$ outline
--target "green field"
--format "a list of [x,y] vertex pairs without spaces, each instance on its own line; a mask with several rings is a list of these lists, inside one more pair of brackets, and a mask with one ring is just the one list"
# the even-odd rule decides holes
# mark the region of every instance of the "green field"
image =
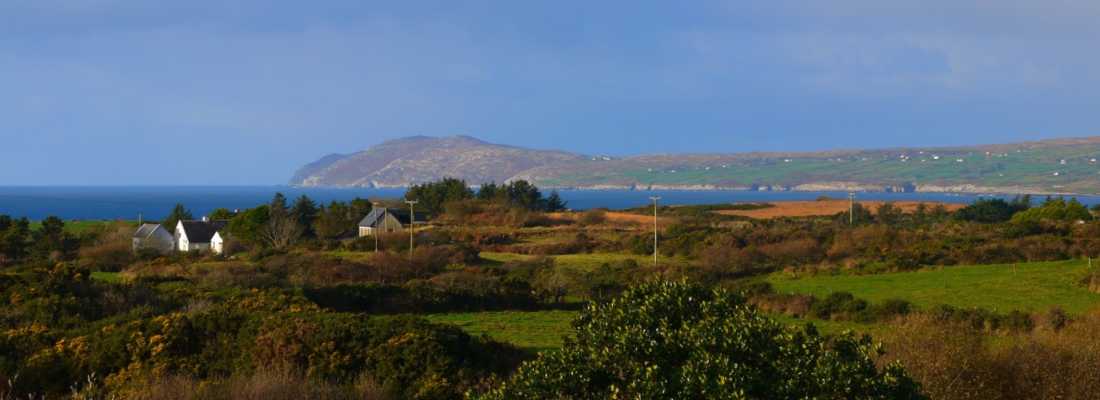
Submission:
[[[67,221],[64,221],[65,225],[65,231],[71,234],[80,234],[92,229],[112,224],[118,221],[102,220],[71,220]],[[39,229],[41,225],[41,221],[32,221],[29,227],[33,230]],[[122,221],[128,223],[133,223],[130,221]]]
[[833,292],[844,291],[873,302],[894,298],[905,299],[922,308],[943,304],[959,307],[979,307],[1001,312],[1016,310],[1030,312],[1045,311],[1057,305],[1070,313],[1078,314],[1100,306],[1100,294],[1090,292],[1077,282],[1089,272],[1088,262],[1081,260],[996,265],[958,266],[942,268],[926,268],[919,271],[871,275],[835,275],[794,278],[777,273],[766,278],[779,293],[803,293],[823,297]]
[[117,272],[110,272],[96,271],[91,273],[91,279],[103,282],[114,283],[118,283],[122,282],[122,276]]
[[[472,335],[486,335],[495,340],[512,344],[529,351],[538,352],[562,347],[562,338],[571,334],[571,322],[579,312],[554,310],[555,311],[508,311],[432,314],[423,317],[433,322],[455,325]],[[814,319],[799,319],[779,314],[768,314],[773,318],[782,323],[793,326],[803,326],[811,323],[823,334],[838,334],[849,330],[874,336],[885,332],[890,326],[882,324],[861,324],[845,321],[826,321]]]
[[[553,258],[557,266],[571,267],[584,270],[590,270],[598,267],[603,264],[619,262],[626,260],[633,260],[640,265],[652,263],[653,259],[651,255],[641,255],[618,253],[588,253],[586,254],[570,254],[546,256]],[[487,264],[502,264],[508,262],[530,260],[536,258],[536,256],[513,253],[487,252],[481,252],[479,256],[485,260]],[[679,257],[672,258],[660,257],[659,262],[687,263],[686,259]]]
[[556,311],[510,311],[434,314],[424,316],[430,321],[455,325],[472,335],[486,335],[496,340],[515,345],[526,350],[537,352],[561,347],[563,337],[571,332],[570,323],[578,313],[574,311]]

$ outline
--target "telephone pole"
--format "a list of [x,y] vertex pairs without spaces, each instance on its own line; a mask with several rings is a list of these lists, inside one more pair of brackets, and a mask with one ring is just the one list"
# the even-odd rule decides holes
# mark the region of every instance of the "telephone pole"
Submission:
[[849,223],[850,225],[854,225],[854,204],[855,192],[850,192],[848,193],[849,201],[849,209],[850,207],[849,214]]
[[418,200],[406,200],[405,202],[409,205],[410,209],[410,242],[409,257],[411,262],[413,255],[414,244],[415,222],[415,214],[414,207],[418,202]]
[[[377,253],[379,252],[379,236],[378,238],[379,233],[374,226],[369,227],[371,234],[374,238],[375,245],[374,252]],[[371,212],[373,213],[378,206],[378,202],[372,202],[372,208]],[[372,222],[372,224],[377,225],[376,222]],[[384,214],[383,217],[384,219]]]
[[658,209],[658,201],[662,198],[659,196],[652,196],[648,198],[653,201],[654,207],[654,250],[653,256],[654,260],[654,266],[657,266],[658,260],[658,221],[657,217]]

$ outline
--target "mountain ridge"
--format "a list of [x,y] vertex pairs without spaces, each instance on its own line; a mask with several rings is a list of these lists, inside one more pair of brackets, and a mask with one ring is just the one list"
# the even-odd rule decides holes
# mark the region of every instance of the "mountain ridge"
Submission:
[[300,186],[369,187],[400,187],[450,177],[462,179],[473,185],[524,179],[546,188],[627,189],[858,191],[1072,194],[1100,194],[1100,136],[1059,138],[1012,143],[932,147],[899,147],[880,149],[845,149],[820,151],[717,153],[648,154],[623,157],[590,156],[558,150],[540,150],[487,142],[470,136],[415,136],[390,140],[352,154],[333,153],[302,167],[293,175],[290,184]]

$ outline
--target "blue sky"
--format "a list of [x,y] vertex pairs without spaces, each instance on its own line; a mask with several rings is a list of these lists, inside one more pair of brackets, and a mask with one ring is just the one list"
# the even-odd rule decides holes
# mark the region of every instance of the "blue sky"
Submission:
[[296,167],[328,153],[356,151],[388,139],[419,134],[437,136],[464,134],[506,144],[616,155],[675,152],[730,152],[989,143],[1099,134],[1100,55],[1094,41],[1100,34],[1100,1],[937,0],[890,2],[868,0],[647,2],[643,1],[502,1],[496,2],[238,1],[8,0],[0,3],[0,185],[51,184],[112,185],[176,184],[259,185],[284,183]]

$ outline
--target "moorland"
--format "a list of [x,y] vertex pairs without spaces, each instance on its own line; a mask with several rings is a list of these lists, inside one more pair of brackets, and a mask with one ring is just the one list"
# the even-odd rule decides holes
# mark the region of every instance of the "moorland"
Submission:
[[[556,197],[522,181],[472,190],[461,180],[449,179],[413,187],[406,193],[428,217],[427,223],[399,232],[358,238],[358,222],[373,206],[404,207],[403,199],[377,199],[317,204],[308,198],[282,198],[244,211],[215,210],[208,218],[227,221],[225,253],[133,251],[134,222],[0,219],[0,398],[252,399],[333,398],[491,398],[728,397],[931,398],[940,399],[1095,398],[1100,379],[1100,272],[1100,220],[1077,200],[1055,197],[981,200],[961,208],[937,204],[855,204],[827,215],[738,215],[743,212],[782,209],[785,205],[763,203],[572,211]],[[197,219],[181,204],[163,222]],[[658,215],[655,254],[653,211]]]

